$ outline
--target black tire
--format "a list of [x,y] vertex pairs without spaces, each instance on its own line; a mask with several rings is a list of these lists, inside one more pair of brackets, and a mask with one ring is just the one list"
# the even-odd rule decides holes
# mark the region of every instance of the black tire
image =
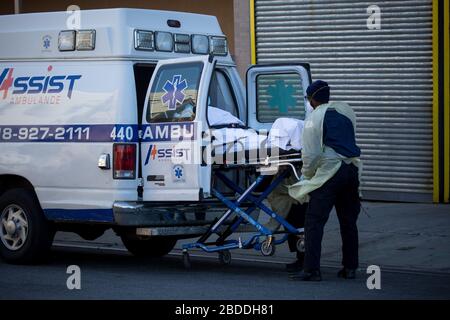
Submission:
[[[0,218],[2,217],[2,213],[12,206],[16,209],[20,208],[27,220],[27,235],[24,241],[21,241],[21,247],[16,250],[7,247],[3,241],[9,242],[0,234],[0,255],[6,262],[14,264],[30,264],[40,262],[47,257],[54,238],[55,232],[50,222],[46,220],[34,192],[26,189],[12,189],[5,192],[0,198]],[[5,233],[6,229],[0,220],[1,232]]]
[[177,239],[169,237],[155,237],[148,239],[142,240],[135,237],[131,237],[125,234],[121,236],[122,241],[125,246],[130,253],[137,257],[149,258],[156,257],[160,257],[164,256],[170,252],[174,247],[176,245]]
[[223,251],[219,251],[218,257],[220,265],[230,265],[231,263],[232,258],[231,257],[231,252],[229,250],[225,250]]
[[263,256],[272,256],[275,254],[276,248],[273,242],[269,244],[268,240],[264,240],[261,244],[261,252]]

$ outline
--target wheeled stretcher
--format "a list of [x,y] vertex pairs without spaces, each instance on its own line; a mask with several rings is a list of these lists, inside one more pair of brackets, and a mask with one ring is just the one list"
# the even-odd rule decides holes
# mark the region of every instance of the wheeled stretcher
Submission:
[[[198,248],[206,252],[218,252],[220,264],[229,264],[231,260],[230,250],[237,249],[252,249],[259,250],[266,257],[274,254],[276,245],[284,243],[290,234],[298,236],[297,247],[302,252],[304,247],[304,230],[295,228],[286,220],[287,212],[276,212],[267,206],[263,202],[288,176],[292,175],[299,179],[299,173],[302,163],[301,152],[296,150],[285,151],[277,148],[267,148],[256,150],[248,150],[236,147],[237,141],[224,144],[220,150],[225,150],[224,154],[217,151],[216,161],[213,165],[214,178],[231,189],[235,196],[230,198],[213,186],[211,190],[212,195],[224,205],[226,211],[210,225],[209,229],[195,242],[183,244],[183,262],[186,269],[191,267],[189,253],[190,249]],[[234,170],[244,170],[251,173],[254,178],[247,188],[242,188],[234,181],[228,177],[225,173]],[[255,214],[258,210],[276,222],[281,228],[270,228],[257,220]],[[241,232],[243,225],[246,238],[228,239],[233,233]],[[209,240],[215,235],[216,240]]]

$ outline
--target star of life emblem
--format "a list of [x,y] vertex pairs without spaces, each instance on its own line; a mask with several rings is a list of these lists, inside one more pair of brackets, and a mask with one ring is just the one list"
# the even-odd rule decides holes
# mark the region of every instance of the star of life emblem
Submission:
[[168,106],[168,110],[176,110],[177,103],[181,104],[184,102],[186,95],[184,92],[188,85],[186,79],[182,79],[182,75],[174,75],[172,81],[167,80],[163,87],[163,89],[165,92],[161,99],[163,104]]

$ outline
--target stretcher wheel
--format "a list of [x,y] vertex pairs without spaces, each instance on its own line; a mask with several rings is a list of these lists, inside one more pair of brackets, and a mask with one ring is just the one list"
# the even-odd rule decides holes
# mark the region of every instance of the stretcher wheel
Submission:
[[187,252],[183,252],[182,257],[183,265],[185,269],[190,269],[191,267],[190,257],[188,252],[186,251]]
[[260,249],[263,256],[270,256],[274,255],[276,248],[273,243],[268,241],[269,240],[264,240],[261,244],[261,249]]
[[305,238],[304,233],[301,233],[298,237],[297,244],[296,242],[296,247],[298,252],[305,252]]
[[218,257],[220,264],[224,265],[228,265],[231,264],[231,254],[229,250],[219,251]]

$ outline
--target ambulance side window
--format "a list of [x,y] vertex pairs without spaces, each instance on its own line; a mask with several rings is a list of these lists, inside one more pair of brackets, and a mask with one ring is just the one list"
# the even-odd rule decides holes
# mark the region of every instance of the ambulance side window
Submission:
[[168,122],[191,121],[195,119],[199,85],[203,67],[203,63],[192,63],[174,64],[163,66],[159,69],[150,92],[147,111],[147,122]]
[[208,102],[208,106],[215,107],[221,109],[230,113],[235,117],[239,118],[239,114],[235,99],[234,94],[230,86],[230,82],[224,72],[219,70],[215,70],[212,77],[209,92]]

